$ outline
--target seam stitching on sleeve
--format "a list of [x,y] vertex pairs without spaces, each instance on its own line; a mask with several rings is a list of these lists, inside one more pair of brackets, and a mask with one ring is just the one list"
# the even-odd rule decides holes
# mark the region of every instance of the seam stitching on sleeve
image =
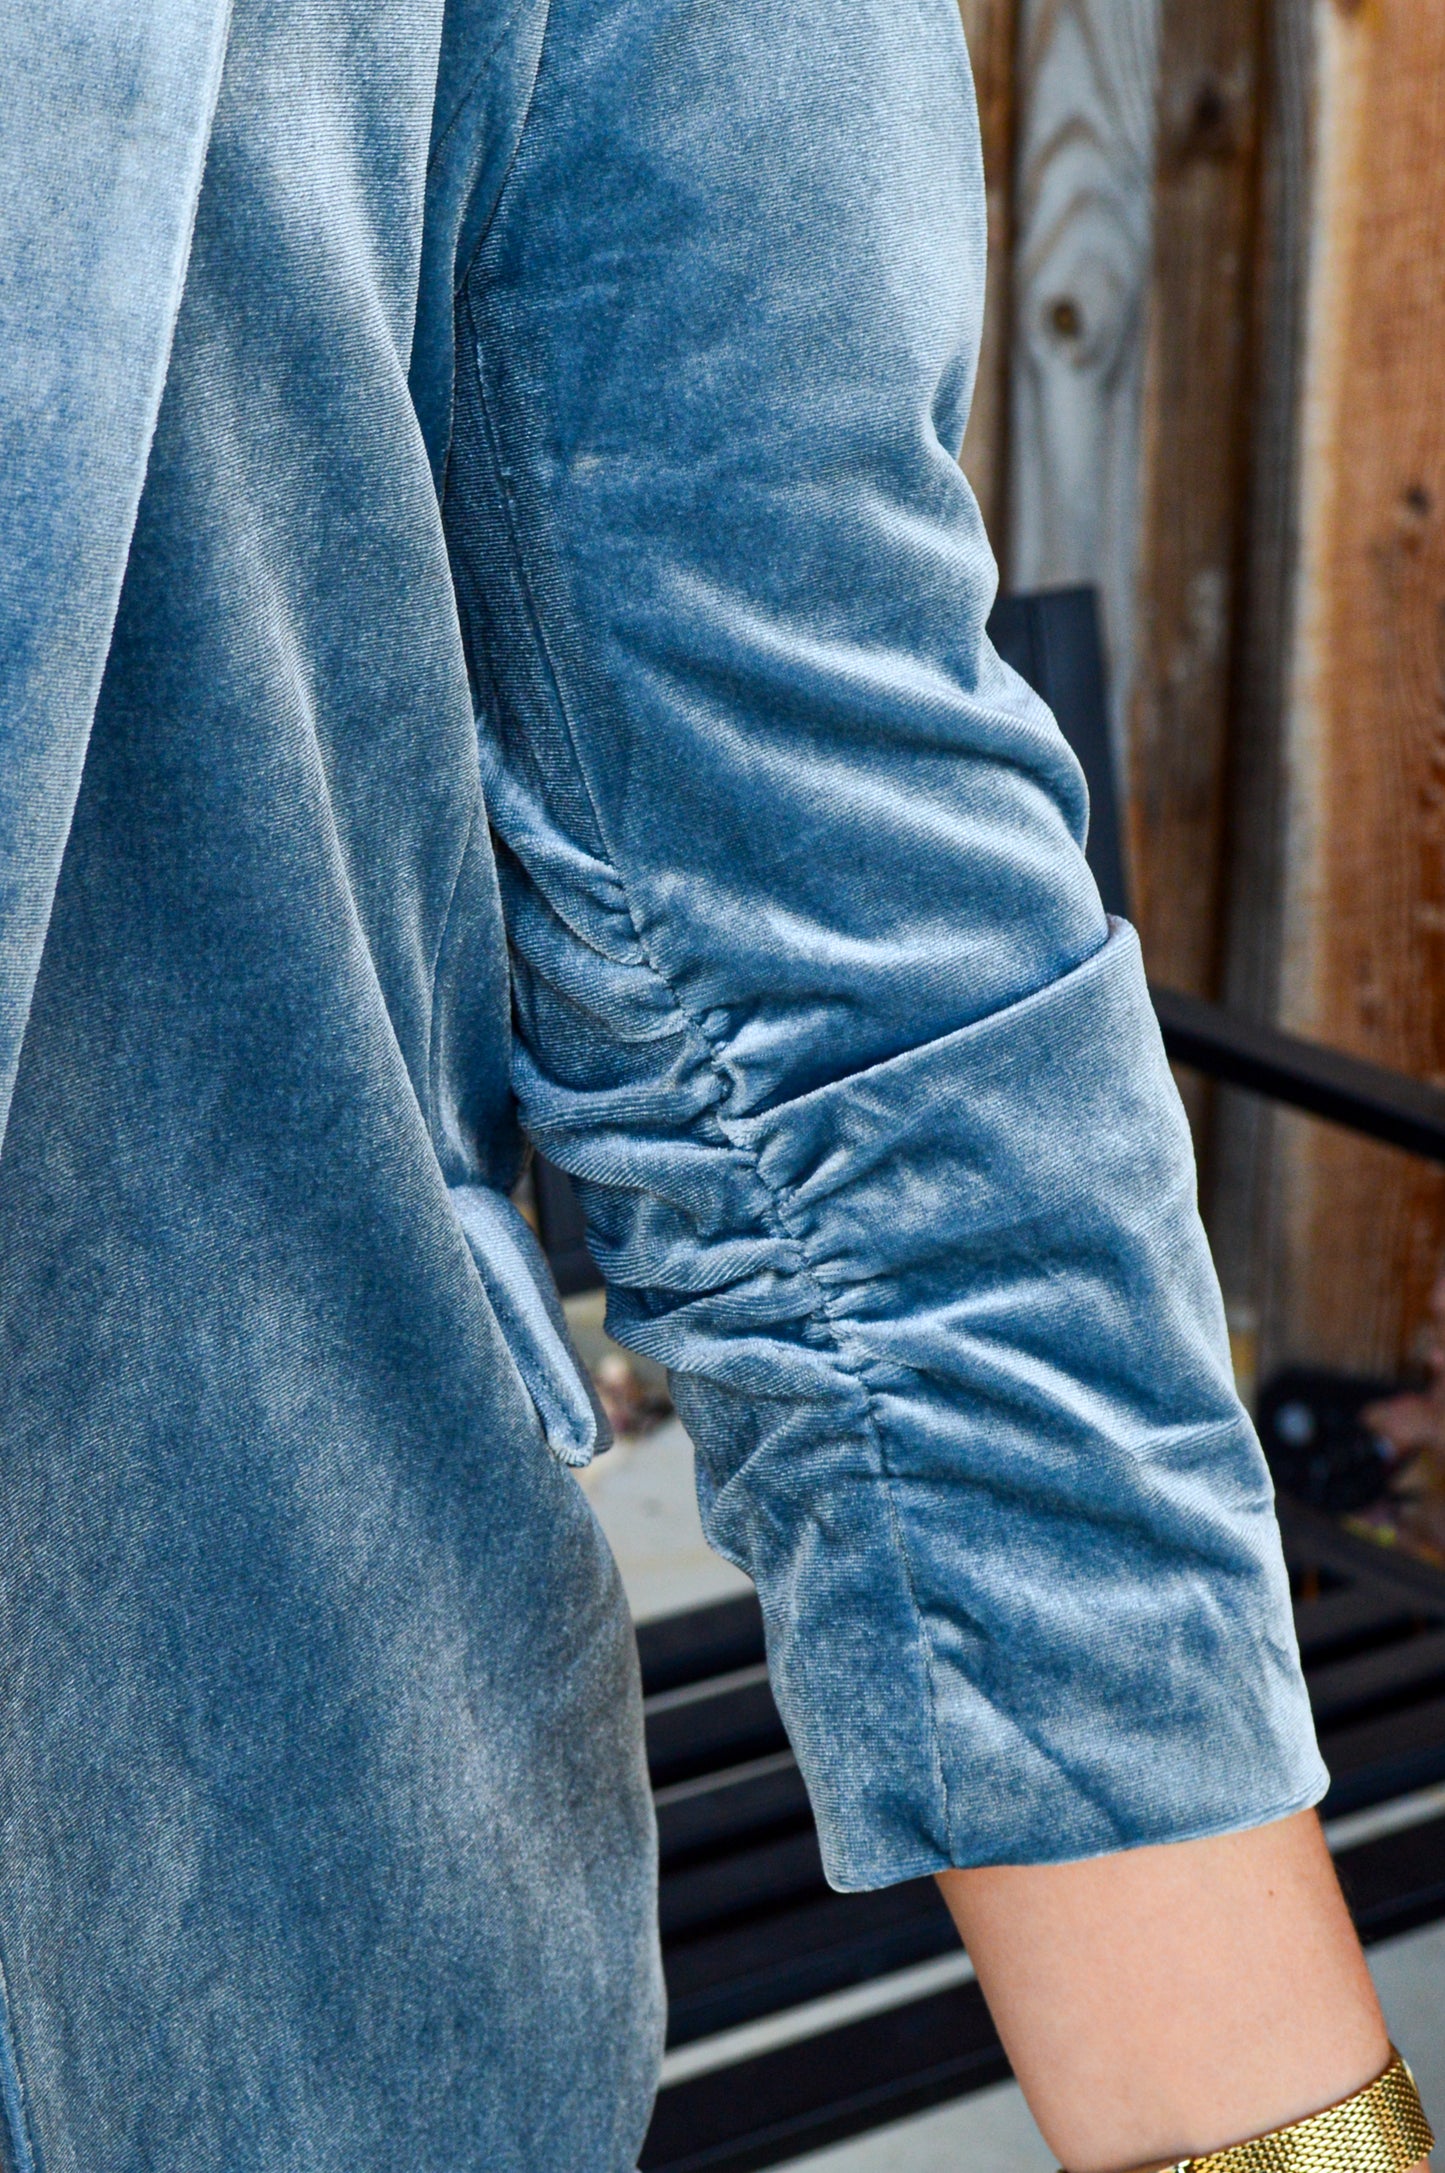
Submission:
[[[723,1103],[730,1091],[719,1048],[653,956],[637,914],[627,876],[612,845],[588,772],[551,648],[542,623],[519,533],[519,518],[502,462],[484,369],[481,337],[469,296],[468,318],[472,333],[472,357],[488,460],[502,511],[519,594],[557,714],[563,726],[601,850],[613,870],[642,965],[658,983],[722,1089]],[[896,1481],[886,1451],[869,1384],[845,1359],[836,1321],[804,1240],[791,1234],[783,1215],[782,1192],[764,1173],[758,1148],[734,1137],[721,1108],[716,1118],[734,1151],[743,1153],[755,1177],[773,1235],[799,1252],[805,1285],[813,1301],[813,1318],[826,1329],[827,1345],[840,1373],[854,1383],[862,1397],[866,1437],[875,1457],[907,1593],[917,1621],[923,1653],[934,1776],[943,1816],[944,1851],[952,1854],[953,1818],[939,1725],[938,1664],[932,1633],[919,1597],[913,1562],[896,1497]]]

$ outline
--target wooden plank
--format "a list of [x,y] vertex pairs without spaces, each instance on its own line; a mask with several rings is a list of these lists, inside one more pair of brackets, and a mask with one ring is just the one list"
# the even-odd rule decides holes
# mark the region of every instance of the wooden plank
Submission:
[[1200,996],[1215,994],[1228,780],[1229,733],[1245,496],[1261,0],[1165,0],[1162,14],[1152,253],[1142,414],[1140,575],[1125,792],[1134,911],[1151,977]]
[[978,103],[986,184],[989,256],[982,346],[972,407],[960,461],[976,494],[996,557],[1002,560],[1006,547],[1006,482],[1013,220],[1016,10],[1013,0],[959,0],[972,65]]
[[[1248,530],[1231,748],[1228,876],[1222,910],[1224,1000],[1246,1017],[1271,1022],[1278,1016],[1284,872],[1285,710],[1298,572],[1300,420],[1306,359],[1309,217],[1313,186],[1314,0],[1270,0],[1262,49],[1259,186],[1255,241],[1251,442]],[[1261,1322],[1272,1263],[1270,1183],[1274,1118],[1269,1106],[1250,1095],[1217,1093],[1207,1170],[1206,1215],[1228,1312],[1237,1373],[1248,1391],[1259,1363]]]
[[[1316,114],[1308,364],[1304,384],[1300,572],[1285,739],[1284,857],[1280,1010],[1284,1024],[1427,1078],[1445,1078],[1445,251],[1445,10],[1413,0],[1316,0]],[[1445,1183],[1434,1169],[1291,1123],[1280,1129],[1274,1226],[1278,1270],[1269,1339],[1278,1350],[1365,1370],[1398,1363],[1422,1310],[1445,1236]]]
[[1110,668],[1112,720],[1121,754],[1133,676],[1144,304],[1149,268],[1160,0],[1021,0],[1009,441],[1008,576],[1020,589],[1090,580],[1100,587]]

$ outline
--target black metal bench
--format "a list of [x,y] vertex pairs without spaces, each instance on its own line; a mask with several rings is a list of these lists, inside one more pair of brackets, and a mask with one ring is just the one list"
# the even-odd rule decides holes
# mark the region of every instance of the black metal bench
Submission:
[[[670,2005],[669,2047],[679,2048],[959,1951],[951,1922],[931,1880],[845,1897],[827,1888],[806,1795],[767,1683],[759,1606],[750,1596],[643,1625],[638,1634],[646,1698],[647,1741],[661,1840],[661,1926]],[[664,2086],[641,2161],[643,2173],[734,2173],[774,2164],[1001,2079],[1009,2070],[976,1983],[964,1980]],[[1322,1516],[1282,1500],[1281,1515],[1307,1681],[1332,1782],[1325,1817],[1365,1811],[1445,1780],[1445,1575],[1352,1537]],[[1432,1159],[1445,1161],[1445,1094],[1172,990],[1152,990],[1168,1051],[1181,1064]],[[990,627],[998,648],[1051,705],[1085,769],[1093,804],[1089,856],[1107,908],[1127,910],[1094,593],[1073,590],[1001,600]],[[1370,1942],[1445,1916],[1445,1811],[1341,1848],[1337,1858],[1363,1937]],[[564,1293],[598,1282],[568,1180],[544,1165],[535,1176],[541,1233]]]

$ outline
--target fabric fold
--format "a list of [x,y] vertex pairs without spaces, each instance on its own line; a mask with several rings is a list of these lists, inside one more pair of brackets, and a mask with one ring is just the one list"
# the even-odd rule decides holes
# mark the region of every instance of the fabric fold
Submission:
[[0,79],[8,88],[0,214],[6,238],[0,276],[0,655],[0,1143],[108,648],[170,352],[226,42],[230,0],[172,0],[151,10],[100,9],[60,0],[54,8],[0,10]]
[[[754,1576],[763,1599],[774,1685],[809,1786],[833,1883],[864,1888],[964,1862],[1050,1860],[1215,1831],[1316,1800],[1325,1782],[1303,1704],[1267,1471],[1231,1380],[1222,1312],[1194,1202],[1188,1132],[1152,1017],[1134,930],[1116,923],[1104,947],[1071,974],[997,1014],[751,1118],[728,1121],[722,1092],[672,1138],[620,1129],[615,1096],[564,1090],[525,1055],[518,1069],[525,1121],[578,1177],[618,1339],[670,1367],[678,1405],[698,1446],[701,1506],[710,1543]],[[1193,1740],[1212,1746],[1206,1770],[1180,1748]]]
[[451,1200],[501,1331],[536,1410],[549,1448],[561,1463],[579,1468],[612,1443],[610,1427],[586,1371],[573,1347],[551,1273],[534,1234],[509,1198],[482,1185],[450,1187]]

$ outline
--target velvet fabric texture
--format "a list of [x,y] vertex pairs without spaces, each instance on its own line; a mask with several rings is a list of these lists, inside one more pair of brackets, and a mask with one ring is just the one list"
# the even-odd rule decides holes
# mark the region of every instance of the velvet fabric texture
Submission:
[[978,345],[985,240],[976,118],[954,0],[450,0],[159,0],[145,9],[0,0],[0,1103],[0,2105],[12,2173],[626,2173],[647,2123],[662,2017],[636,1659],[615,1567],[572,1477],[604,1435],[532,1237],[509,1202],[528,1134],[579,1179],[618,1337],[671,1367],[712,1541],[758,1580],[776,1687],[838,1885],[868,1887],[960,1863],[1059,1859],[1264,1822],[1322,1792],[1264,1465],[1234,1391],[1185,1132],[1128,928],[1107,926],[1083,859],[1084,788],[1054,723],[984,639],[995,568],[957,457]]

